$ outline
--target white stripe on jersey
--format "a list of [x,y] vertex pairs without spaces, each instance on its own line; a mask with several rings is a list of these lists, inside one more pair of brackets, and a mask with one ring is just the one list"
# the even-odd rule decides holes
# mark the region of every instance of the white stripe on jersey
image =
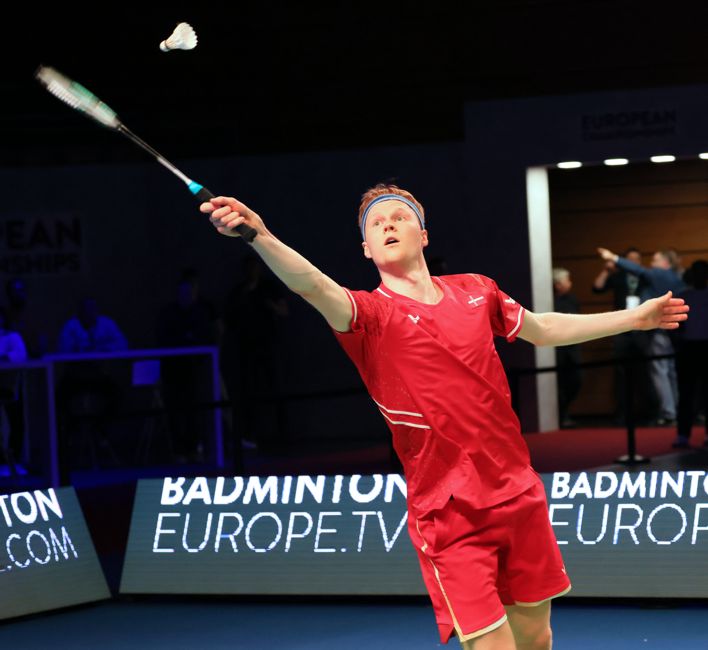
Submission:
[[379,287],[377,289],[378,293],[379,292],[385,296],[385,297],[390,298],[392,297],[386,293]]
[[394,414],[414,416],[415,417],[423,417],[423,415],[419,413],[409,412],[397,410],[391,410],[379,403],[375,400],[373,400],[377,405],[381,409],[382,409],[388,413]]
[[349,298],[351,302],[353,307],[353,311],[352,324],[356,323],[357,319],[357,307],[356,302],[350,291],[344,287],[343,287]]
[[517,330],[518,330],[521,325],[521,320],[522,316],[523,308],[520,307],[519,309],[516,326],[507,334],[507,339],[513,336]]
[[403,421],[395,421],[388,417],[384,411],[380,410],[385,419],[386,419],[393,424],[398,425],[403,425],[416,428],[427,429],[431,429],[431,427],[427,425],[417,424],[412,423]]

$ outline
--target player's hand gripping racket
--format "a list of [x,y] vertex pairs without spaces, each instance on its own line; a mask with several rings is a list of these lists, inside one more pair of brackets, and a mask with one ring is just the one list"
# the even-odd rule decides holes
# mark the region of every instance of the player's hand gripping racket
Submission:
[[[65,103],[103,125],[121,133],[150,154],[162,165],[183,181],[194,196],[201,202],[207,202],[215,196],[205,187],[189,178],[149,145],[129,130],[118,118],[114,111],[84,87],[63,75],[51,67],[40,66],[34,75],[42,85],[51,93]],[[235,227],[241,237],[250,243],[257,236],[257,231],[244,224]]]

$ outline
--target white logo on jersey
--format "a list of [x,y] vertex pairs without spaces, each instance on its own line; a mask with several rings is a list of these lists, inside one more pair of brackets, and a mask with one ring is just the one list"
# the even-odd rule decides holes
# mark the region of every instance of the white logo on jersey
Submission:
[[473,304],[476,308],[480,302],[484,302],[484,296],[476,297],[469,296],[469,299],[468,304]]
[[419,314],[414,317],[414,316],[410,314],[408,314],[408,316],[412,321],[415,324],[417,324],[420,318]]
[[512,298],[510,297],[505,300],[505,303],[510,304],[516,304],[516,301]]

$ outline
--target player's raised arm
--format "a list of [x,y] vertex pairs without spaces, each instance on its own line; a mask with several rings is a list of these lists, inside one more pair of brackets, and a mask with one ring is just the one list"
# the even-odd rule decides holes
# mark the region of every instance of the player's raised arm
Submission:
[[227,236],[238,237],[235,227],[244,223],[256,230],[257,235],[251,246],[280,280],[290,289],[301,296],[318,310],[324,317],[332,328],[339,331],[349,331],[352,315],[351,303],[344,289],[318,269],[300,254],[277,239],[266,227],[260,216],[235,198],[218,196],[200,205],[200,211],[211,215],[210,220],[219,233]]
[[647,301],[635,309],[595,314],[567,314],[552,312],[536,314],[527,311],[519,337],[531,343],[541,346],[561,346],[579,343],[632,330],[675,329],[688,317],[689,308],[681,298],[673,298],[670,291],[664,295]]

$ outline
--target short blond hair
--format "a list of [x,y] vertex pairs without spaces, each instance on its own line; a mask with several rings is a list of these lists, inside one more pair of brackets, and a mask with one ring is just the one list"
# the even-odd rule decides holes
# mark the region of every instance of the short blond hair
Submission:
[[393,184],[378,183],[375,187],[369,189],[362,195],[358,215],[358,225],[360,229],[363,216],[370,203],[380,196],[388,194],[394,194],[402,197],[412,202],[418,209],[423,222],[425,223],[425,212],[423,207],[417,199],[409,192]]

